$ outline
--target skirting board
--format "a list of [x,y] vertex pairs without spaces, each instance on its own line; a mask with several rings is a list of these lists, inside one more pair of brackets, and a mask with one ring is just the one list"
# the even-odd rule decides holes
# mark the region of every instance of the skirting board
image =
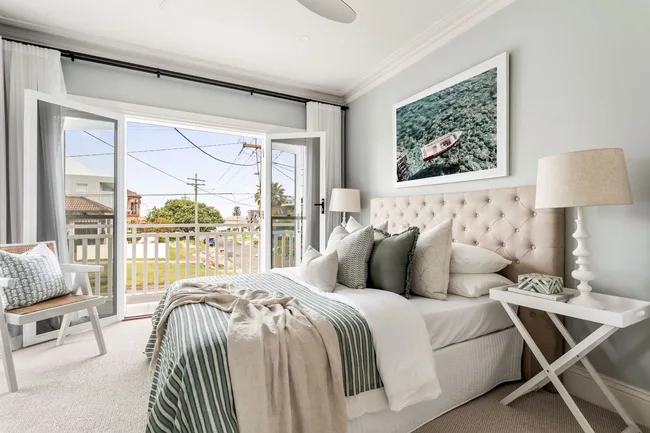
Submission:
[[[603,381],[614,395],[620,402],[633,419],[639,424],[650,427],[650,392],[609,377],[601,375]],[[563,374],[563,381],[565,386],[570,394],[596,405],[614,412],[614,409],[584,367],[580,366],[573,366]]]

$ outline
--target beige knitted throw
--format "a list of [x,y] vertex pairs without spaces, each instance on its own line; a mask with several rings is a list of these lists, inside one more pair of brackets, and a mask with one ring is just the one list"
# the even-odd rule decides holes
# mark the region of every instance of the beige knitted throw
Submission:
[[174,308],[191,303],[205,303],[231,314],[228,330],[228,359],[231,385],[240,433],[345,433],[347,424],[347,411],[343,385],[341,361],[337,334],[329,322],[301,304],[293,297],[261,290],[248,290],[228,284],[200,284],[187,282],[179,290],[169,293],[157,330],[157,338],[151,365],[155,367],[168,319]]

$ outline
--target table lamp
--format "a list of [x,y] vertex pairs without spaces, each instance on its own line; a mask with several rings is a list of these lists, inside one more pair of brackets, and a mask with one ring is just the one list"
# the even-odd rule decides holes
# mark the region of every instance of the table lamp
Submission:
[[333,212],[343,212],[343,221],[346,221],[346,212],[360,212],[360,192],[358,189],[338,188],[333,188],[331,194],[329,210]]
[[568,302],[594,308],[604,309],[603,305],[591,295],[592,288],[589,283],[596,275],[590,270],[588,258],[591,254],[587,248],[586,241],[590,236],[585,226],[583,207],[590,206],[620,205],[633,203],[623,150],[619,148],[604,148],[567,153],[541,158],[538,162],[536,201],[536,208],[576,208],[576,230],[573,236],[577,242],[577,246],[573,253],[576,258],[577,269],[572,272],[571,276],[580,282],[577,287],[580,293]]

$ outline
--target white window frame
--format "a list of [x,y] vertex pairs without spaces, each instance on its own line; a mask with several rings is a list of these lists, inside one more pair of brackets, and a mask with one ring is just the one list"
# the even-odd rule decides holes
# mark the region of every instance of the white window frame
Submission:
[[[25,90],[24,142],[22,215],[23,221],[22,243],[35,243],[37,239],[37,190],[38,186],[34,176],[38,171],[38,151],[37,147],[38,127],[38,102],[41,101],[105,117],[116,121],[116,136],[117,140],[115,149],[116,155],[115,180],[118,186],[116,193],[114,232],[115,236],[115,260],[118,264],[115,269],[114,282],[116,287],[125,286],[125,278],[126,266],[120,266],[119,263],[125,263],[126,239],[126,203],[125,164],[126,155],[125,151],[126,121],[123,115],[95,106],[72,100],[65,95],[53,95],[31,90]],[[23,345],[28,346],[56,338],[58,331],[54,331],[41,334],[36,333],[36,323],[31,323],[23,326]],[[99,320],[102,325],[113,323],[124,319],[125,309],[125,291],[116,290],[116,314]],[[70,328],[71,333],[91,329],[91,323],[83,323]]]

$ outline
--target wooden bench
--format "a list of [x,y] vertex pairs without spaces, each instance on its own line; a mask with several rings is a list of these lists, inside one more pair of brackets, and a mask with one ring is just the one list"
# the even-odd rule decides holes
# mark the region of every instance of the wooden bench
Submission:
[[[67,334],[70,323],[71,313],[86,310],[90,319],[101,356],[107,353],[106,347],[100,325],[96,307],[106,302],[104,297],[92,295],[88,274],[92,272],[99,272],[103,269],[101,265],[60,264],[63,274],[71,274],[71,294],[54,298],[29,306],[5,311],[5,305],[0,305],[0,337],[2,341],[2,356],[8,387],[11,393],[18,390],[17,381],[9,338],[8,325],[23,325],[64,315],[58,336],[57,345],[61,345]],[[37,244],[9,244],[0,246],[0,251],[18,254],[24,253],[32,249]],[[8,278],[0,278],[0,290],[13,287],[15,280]],[[49,249],[57,254],[55,242],[45,242]],[[77,294],[80,290],[81,294]]]

